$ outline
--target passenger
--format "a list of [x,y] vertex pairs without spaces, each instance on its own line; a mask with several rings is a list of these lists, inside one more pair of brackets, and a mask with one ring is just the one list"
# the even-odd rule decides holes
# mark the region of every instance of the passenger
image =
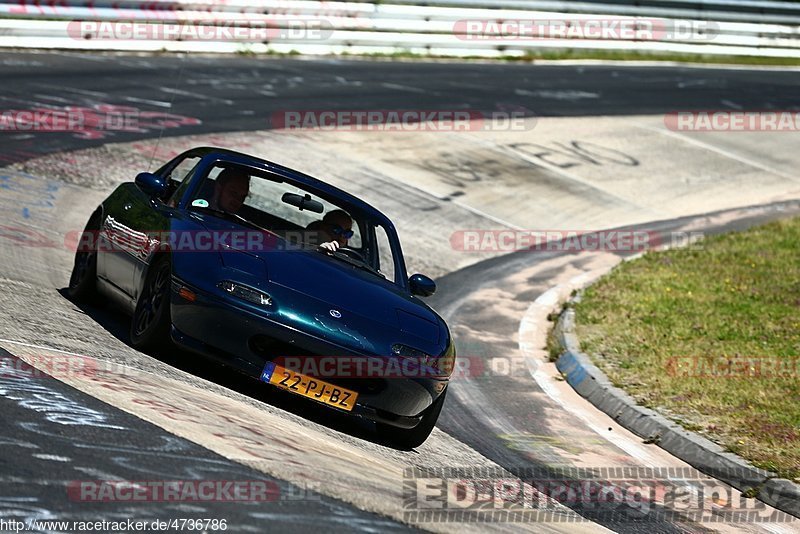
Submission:
[[352,229],[353,221],[350,215],[343,210],[338,209],[327,212],[322,220],[311,223],[306,229],[318,232],[319,238],[322,242],[319,246],[320,249],[330,252],[334,252],[340,248],[347,246],[349,239],[353,237],[354,233]]

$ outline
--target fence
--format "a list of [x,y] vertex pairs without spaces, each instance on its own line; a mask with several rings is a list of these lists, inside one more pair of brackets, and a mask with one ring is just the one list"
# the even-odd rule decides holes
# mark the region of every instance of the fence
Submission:
[[420,6],[409,0],[391,0],[392,3],[357,1],[346,2],[302,0],[225,0],[209,1],[170,0],[132,1],[21,0],[14,2],[0,0],[0,47],[145,51],[172,51],[331,54],[409,53],[443,56],[524,56],[536,51],[576,49],[800,58],[800,3],[747,0],[667,0],[584,2],[501,0],[431,0]]

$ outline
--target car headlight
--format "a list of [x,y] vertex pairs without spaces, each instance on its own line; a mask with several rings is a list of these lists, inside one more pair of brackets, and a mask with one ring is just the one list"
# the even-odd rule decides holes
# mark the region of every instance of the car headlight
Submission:
[[442,357],[432,356],[418,349],[402,344],[397,343],[392,345],[391,349],[394,355],[410,359],[417,362],[417,363],[434,371],[433,376],[440,377],[449,377],[453,371],[455,359],[455,350],[452,345]]
[[433,366],[438,359],[424,352],[409,346],[402,344],[393,344],[391,348],[394,355],[414,360],[423,365],[429,366]]
[[268,294],[253,288],[230,281],[226,280],[218,283],[217,287],[236,297],[251,303],[263,306],[271,306],[273,302],[271,296]]

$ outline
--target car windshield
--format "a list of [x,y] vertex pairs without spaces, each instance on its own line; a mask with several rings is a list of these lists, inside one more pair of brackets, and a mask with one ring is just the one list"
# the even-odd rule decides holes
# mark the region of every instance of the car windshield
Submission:
[[[249,226],[269,231],[284,239],[289,248],[298,247],[315,250],[332,258],[358,267],[395,283],[395,263],[396,253],[386,231],[380,224],[329,198],[324,198],[295,184],[284,181],[281,177],[246,167],[219,162],[212,166],[201,182],[189,204],[191,210],[211,212],[217,216]],[[336,241],[339,247],[334,251],[321,245]]]

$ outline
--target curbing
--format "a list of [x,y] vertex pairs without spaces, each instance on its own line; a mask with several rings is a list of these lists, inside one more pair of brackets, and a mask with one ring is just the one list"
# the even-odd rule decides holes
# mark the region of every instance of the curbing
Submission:
[[607,376],[590,361],[589,357],[580,351],[578,339],[575,333],[575,311],[568,306],[561,314],[555,327],[554,335],[560,347],[561,353],[556,362],[557,369],[564,375],[567,382],[582,396],[629,430],[664,449],[700,471],[725,482],[748,495],[753,495],[767,504],[781,511],[800,518],[800,485],[786,479],[777,478],[775,474],[751,465],[743,459],[705,438],[687,430],[654,411],[638,405],[627,393],[612,385]]

